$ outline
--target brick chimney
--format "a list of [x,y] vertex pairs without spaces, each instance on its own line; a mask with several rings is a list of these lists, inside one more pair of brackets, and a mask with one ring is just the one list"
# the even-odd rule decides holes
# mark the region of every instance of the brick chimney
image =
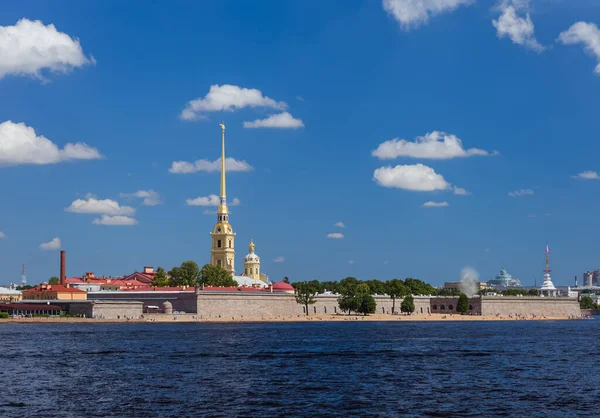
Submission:
[[60,252],[60,281],[61,285],[66,286],[66,253],[63,249]]

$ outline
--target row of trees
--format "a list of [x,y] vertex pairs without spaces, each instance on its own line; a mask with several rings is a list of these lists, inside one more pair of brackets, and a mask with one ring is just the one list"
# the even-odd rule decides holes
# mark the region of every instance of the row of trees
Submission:
[[158,267],[155,273],[152,284],[154,286],[160,287],[167,286],[221,286],[228,287],[237,286],[237,283],[225,269],[220,266],[206,264],[200,269],[197,263],[193,261],[185,261],[179,266],[173,267],[170,271],[166,272],[162,267]]
[[[403,298],[400,308],[401,312],[411,313],[415,311],[413,295],[434,295],[440,293],[430,285],[417,279],[408,278],[404,280],[395,279],[383,282],[377,280],[361,281],[353,277],[348,277],[338,282],[326,282],[310,281],[293,283],[296,293],[296,299],[297,303],[304,305],[307,315],[309,311],[308,306],[316,302],[315,295],[330,290],[339,294],[338,301],[339,308],[342,312],[362,314],[367,315],[376,311],[376,303],[373,295],[388,295],[392,300],[392,313],[396,312],[396,298]],[[468,297],[463,293],[459,293],[460,297],[457,306],[458,312],[468,312]]]
[[595,303],[593,299],[588,295],[585,295],[581,297],[580,304],[580,308],[583,309],[599,309],[600,307],[597,303]]

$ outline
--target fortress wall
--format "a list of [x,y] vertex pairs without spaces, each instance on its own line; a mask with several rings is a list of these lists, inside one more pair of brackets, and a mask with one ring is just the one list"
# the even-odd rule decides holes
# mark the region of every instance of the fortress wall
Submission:
[[525,315],[532,316],[532,315],[550,317],[580,317],[581,313],[580,307],[576,298],[552,298],[530,297],[484,297],[481,299],[482,315],[491,316]]
[[243,316],[247,317],[266,316],[287,316],[302,315],[302,307],[296,303],[295,298],[293,294],[259,294],[237,293],[222,293],[213,292],[209,293],[200,293],[197,297],[197,313],[202,317],[214,318],[217,317],[238,317]]
[[73,315],[83,315],[88,318],[100,318],[107,319],[128,318],[137,319],[141,317],[142,313],[142,302],[130,301],[87,301],[83,302],[71,303],[67,305],[69,313]]

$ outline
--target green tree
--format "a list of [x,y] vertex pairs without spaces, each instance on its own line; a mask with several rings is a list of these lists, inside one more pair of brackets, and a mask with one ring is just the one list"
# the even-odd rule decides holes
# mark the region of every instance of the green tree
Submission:
[[459,297],[458,302],[456,308],[457,312],[463,314],[469,311],[469,301],[467,296],[465,293],[461,293]]
[[369,284],[363,283],[357,286],[354,298],[355,300],[355,311],[364,315],[375,313],[376,309],[376,302],[374,298],[371,294],[371,290]]
[[385,294],[386,290],[386,288],[385,283],[379,280],[373,279],[374,280],[369,280],[365,282],[368,285],[370,294],[374,294],[381,295]]
[[152,286],[161,287],[169,286],[170,282],[170,280],[166,272],[163,267],[158,267],[153,277],[152,284]]
[[283,282],[289,284],[290,282],[289,278],[286,276],[283,278]]
[[174,286],[195,286],[201,283],[200,278],[200,271],[198,266],[195,262],[191,261],[186,261],[181,264],[181,266],[172,268],[169,272],[169,276],[171,277],[170,284]]
[[395,303],[397,298],[404,296],[409,294],[409,289],[405,286],[403,281],[399,279],[395,279],[385,282],[385,293],[391,298],[393,303],[392,308],[392,314],[396,313],[395,312]]
[[417,279],[409,278],[404,279],[404,283],[410,290],[410,295],[436,295],[438,292],[438,290],[434,288],[429,284]]
[[306,315],[309,315],[309,311],[308,306],[316,302],[315,298],[316,290],[309,282],[297,282],[295,288],[295,298],[297,303],[304,306]]
[[401,304],[401,312],[410,313],[414,312],[415,310],[414,299],[412,295],[407,295],[403,300]]
[[586,295],[584,296],[582,296],[580,302],[580,308],[583,309],[593,309],[594,305],[593,299],[590,296]]
[[60,284],[60,279],[57,277],[56,276],[52,276],[48,281],[48,284],[52,285],[56,285]]
[[227,287],[237,287],[238,285],[236,281],[232,277],[225,269],[220,266],[208,264],[204,265],[199,273],[199,278],[198,282],[204,286]]
[[533,288],[534,289],[530,289],[527,293],[528,296],[538,296],[538,290]]

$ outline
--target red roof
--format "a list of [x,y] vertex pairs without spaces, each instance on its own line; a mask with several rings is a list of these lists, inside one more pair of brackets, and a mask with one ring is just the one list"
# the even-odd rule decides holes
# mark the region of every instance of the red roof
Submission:
[[137,280],[129,280],[117,279],[119,280],[114,280],[108,283],[103,283],[106,285],[111,286],[132,287],[148,287],[148,284]]
[[24,289],[23,293],[30,292],[37,292],[41,291],[46,292],[56,292],[79,293],[88,293],[84,291],[76,288],[71,287],[67,287],[63,285],[51,285],[43,285],[44,287],[43,289],[41,284],[31,289],[25,290]]
[[176,287],[168,287],[170,286],[162,287],[157,287],[149,286],[145,285],[147,286],[136,288],[124,289],[122,290],[131,291],[145,292],[158,291],[194,291],[194,287],[182,287],[184,286]]
[[138,280],[144,283],[148,283],[152,282],[154,274],[149,274],[138,272],[137,271],[129,275],[122,277],[122,280]]
[[273,290],[282,291],[294,291],[294,288],[290,284],[283,281],[282,281],[275,283],[273,286]]

